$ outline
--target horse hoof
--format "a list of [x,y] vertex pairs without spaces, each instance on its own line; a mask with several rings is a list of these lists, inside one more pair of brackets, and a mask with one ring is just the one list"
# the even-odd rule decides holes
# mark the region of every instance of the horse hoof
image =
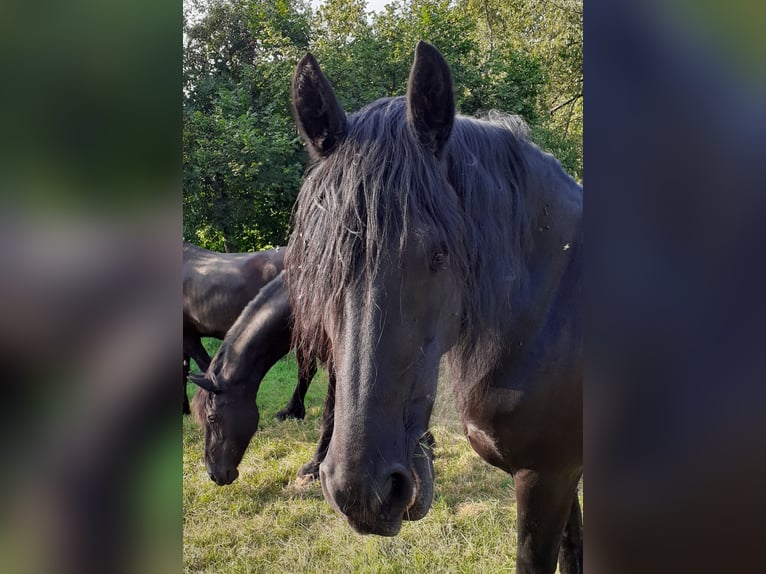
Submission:
[[319,463],[312,461],[307,463],[299,470],[298,474],[298,478],[306,482],[319,479]]
[[289,482],[285,489],[289,492],[299,494],[304,494],[310,492],[315,481],[313,477],[309,476],[305,477],[298,476],[293,480]]
[[281,422],[287,419],[303,420],[305,416],[305,411],[301,412],[296,412],[284,409],[276,414],[274,418],[277,422]]

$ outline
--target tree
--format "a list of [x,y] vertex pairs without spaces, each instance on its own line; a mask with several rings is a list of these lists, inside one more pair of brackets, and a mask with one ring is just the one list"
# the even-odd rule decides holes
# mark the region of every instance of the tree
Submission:
[[544,149],[550,150],[575,177],[582,178],[582,0],[393,0],[381,14],[369,14],[365,0],[327,0],[313,13],[307,0],[186,0],[184,15],[184,107],[183,111],[184,197],[184,238],[217,250],[238,251],[264,248],[287,241],[290,214],[308,157],[297,134],[290,110],[290,84],[296,62],[309,50],[316,54],[347,112],[353,112],[377,98],[404,95],[415,44],[421,39],[431,42],[445,55],[453,73],[458,110],[465,114],[479,114],[494,109],[521,115],[531,125],[533,137]]
[[493,56],[504,50],[522,54],[538,63],[544,79],[544,88],[540,93],[537,116],[531,122],[534,139],[557,156],[565,167],[578,178],[582,177],[583,74],[582,67],[582,0],[460,0],[461,7],[477,22],[478,38],[486,52]]
[[187,17],[184,80],[184,238],[221,251],[242,251],[286,243],[290,211],[299,185],[304,163],[304,151],[293,126],[289,105],[289,83],[295,61],[308,44],[308,8],[303,2],[254,2],[214,0],[196,23]]

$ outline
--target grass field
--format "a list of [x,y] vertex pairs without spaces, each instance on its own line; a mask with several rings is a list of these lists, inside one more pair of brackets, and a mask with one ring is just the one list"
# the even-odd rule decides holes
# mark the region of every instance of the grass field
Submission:
[[307,394],[305,421],[274,422],[273,415],[288,401],[297,380],[295,360],[289,357],[277,363],[264,380],[259,393],[260,427],[240,466],[240,477],[231,485],[219,488],[208,478],[202,459],[204,435],[189,418],[184,418],[183,481],[184,568],[186,572],[231,573],[267,572],[282,573],[367,573],[432,572],[489,573],[514,571],[515,531],[515,509],[513,483],[509,475],[482,462],[464,439],[447,387],[442,384],[430,427],[437,441],[434,502],[428,515],[418,522],[405,523],[399,536],[392,538],[358,535],[325,502],[318,482],[299,488],[293,481],[300,466],[310,459],[318,436],[321,407],[327,383],[325,373],[318,374]]

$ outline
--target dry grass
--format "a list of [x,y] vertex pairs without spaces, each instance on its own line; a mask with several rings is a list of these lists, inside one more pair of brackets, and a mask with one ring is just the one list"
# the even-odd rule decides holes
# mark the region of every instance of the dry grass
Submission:
[[396,538],[366,537],[355,534],[342,517],[333,512],[322,496],[320,484],[296,485],[294,479],[299,467],[310,458],[318,436],[321,400],[327,386],[324,377],[309,390],[306,420],[275,423],[271,418],[292,391],[294,362],[286,361],[275,367],[275,377],[283,382],[274,386],[265,381],[260,398],[262,427],[245,454],[236,483],[222,488],[209,481],[202,463],[203,435],[190,421],[184,420],[184,567],[186,572],[233,573],[265,572],[284,573],[375,573],[424,572],[489,573],[514,571],[515,531],[515,507],[512,478],[482,462],[465,441],[450,397],[443,384],[434,413],[432,430],[437,442],[435,497],[430,513],[421,521],[405,524]]

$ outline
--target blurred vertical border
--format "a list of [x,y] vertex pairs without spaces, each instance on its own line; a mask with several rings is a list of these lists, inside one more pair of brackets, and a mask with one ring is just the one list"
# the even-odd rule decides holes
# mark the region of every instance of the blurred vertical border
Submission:
[[588,328],[585,411],[585,520],[586,572],[601,573],[761,572],[763,519],[766,508],[766,391],[764,362],[766,313],[763,247],[766,243],[766,75],[764,3],[740,1],[589,1],[585,3],[584,187],[587,249],[587,318]]
[[135,0],[110,2],[87,0],[33,3],[10,0],[0,7],[0,258],[0,281],[1,453],[4,471],[0,480],[0,560],[6,572],[169,572],[181,570],[181,443],[179,365],[181,353],[180,295],[181,259],[181,2]]

